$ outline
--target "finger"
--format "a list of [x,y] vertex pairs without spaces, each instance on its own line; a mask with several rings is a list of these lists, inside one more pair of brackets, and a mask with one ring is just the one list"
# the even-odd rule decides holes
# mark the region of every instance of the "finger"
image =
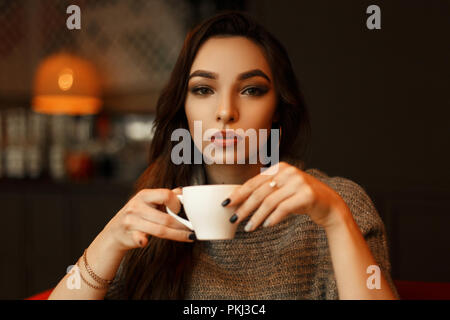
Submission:
[[294,212],[298,214],[306,213],[311,203],[311,199],[307,194],[305,197],[305,193],[298,192],[281,202],[277,207],[266,219],[264,223],[265,227],[272,226],[280,222],[288,215]]
[[172,190],[162,188],[160,189],[143,189],[138,193],[138,197],[150,206],[154,207],[154,204],[163,205],[167,206],[172,212],[180,212],[181,207],[181,203],[176,195]]
[[237,219],[233,217],[234,223],[239,223],[243,220],[258,208],[266,197],[274,191],[272,187],[270,187],[269,183],[264,183],[250,194],[250,195],[239,207],[235,212]]
[[222,202],[222,206],[226,207],[236,206],[240,204],[244,201],[259,187],[265,182],[269,180],[272,177],[259,174],[258,175],[248,180],[242,185],[234,189],[227,199]]
[[144,205],[136,210],[136,214],[142,218],[148,221],[166,226],[174,229],[185,230],[189,231],[190,229],[181,223],[170,215],[155,208]]
[[177,195],[181,195],[182,193],[182,188],[180,187],[176,187],[178,188],[172,189],[172,193],[173,192]]
[[288,164],[285,162],[280,162],[276,164],[271,166],[268,168],[263,172],[260,174],[267,175],[272,177],[274,176],[278,173],[279,169],[284,167]]
[[276,208],[283,201],[295,194],[296,190],[290,186],[285,186],[269,194],[262,202],[245,227],[245,231],[250,232],[256,229]]
[[148,237],[146,233],[139,231],[134,230],[132,231],[128,231],[128,232],[131,236],[133,244],[131,245],[134,247],[138,246],[141,247],[145,247],[148,243]]
[[[285,193],[288,190],[292,190],[287,196],[292,195],[295,190],[295,187],[299,185],[295,182],[297,182],[299,174],[295,174],[295,168],[289,165],[283,165],[282,169],[278,175],[269,180],[270,182],[266,179],[264,183],[251,193],[250,195],[244,202],[236,211],[234,215],[230,218],[230,222],[233,223],[237,221],[240,222],[260,207],[265,198],[275,191],[286,187],[289,189],[284,189]],[[253,230],[253,223],[247,225],[246,230]],[[269,183],[272,181],[276,182],[276,186]]]
[[143,219],[135,215],[130,215],[130,218],[128,219],[127,226],[128,230],[142,232],[146,234],[160,238],[178,241],[185,242],[194,242],[188,237],[194,232],[190,231],[186,231],[172,228]]
[[[279,182],[286,180],[289,176],[289,174],[292,174],[295,168],[285,162],[281,162],[272,166],[262,173],[250,179],[241,186],[235,189],[229,197],[222,202],[222,206],[236,206],[240,204],[248,198],[253,191],[263,184],[270,180],[275,179]],[[269,171],[272,174],[268,174]]]

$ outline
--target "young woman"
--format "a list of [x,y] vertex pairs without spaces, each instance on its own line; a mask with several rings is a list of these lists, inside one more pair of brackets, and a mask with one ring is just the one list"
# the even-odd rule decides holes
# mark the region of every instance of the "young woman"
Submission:
[[[271,34],[245,14],[227,11],[202,23],[188,34],[169,81],[158,100],[155,131],[150,151],[149,167],[138,180],[136,193],[102,230],[78,261],[81,285],[77,290],[68,285],[71,275],[66,275],[51,294],[50,299],[350,299],[396,299],[397,293],[390,276],[390,266],[384,226],[368,196],[358,184],[340,177],[330,177],[318,170],[305,168],[304,161],[310,132],[308,114],[286,51]],[[175,163],[171,157],[175,142],[171,141],[171,134],[178,128],[187,129],[194,137],[195,121],[201,121],[202,133],[212,129],[220,130],[277,129],[281,132],[278,148],[280,161],[272,164],[273,175],[261,174],[262,162],[238,164]],[[239,224],[233,240],[196,241],[193,233],[165,212],[165,206],[185,217],[177,196],[181,187],[196,184],[241,184],[221,205],[236,208],[230,223]],[[200,143],[191,140],[192,149],[202,153],[211,142]],[[251,155],[252,149],[245,147],[246,161]]]

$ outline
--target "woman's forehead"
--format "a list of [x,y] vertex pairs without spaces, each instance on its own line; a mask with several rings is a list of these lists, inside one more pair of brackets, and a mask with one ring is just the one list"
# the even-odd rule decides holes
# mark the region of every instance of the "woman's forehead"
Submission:
[[259,69],[271,77],[271,71],[262,49],[254,42],[245,37],[237,37],[210,38],[201,46],[196,56],[192,65],[190,75],[197,70],[203,70],[216,73],[220,78],[233,78],[240,74],[249,70]]

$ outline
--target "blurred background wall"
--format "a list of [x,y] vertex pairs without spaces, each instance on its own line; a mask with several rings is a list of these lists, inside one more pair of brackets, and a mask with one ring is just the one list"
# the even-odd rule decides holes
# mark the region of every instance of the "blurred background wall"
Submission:
[[[449,115],[450,100],[448,95],[450,67],[449,58],[450,5],[449,1],[327,1],[249,0],[245,1],[179,0],[87,0],[83,1],[45,0],[0,0],[0,213],[4,230],[0,237],[0,298],[22,298],[54,286],[103,227],[125,203],[132,192],[133,183],[145,167],[156,100],[171,71],[187,31],[205,18],[226,9],[243,10],[253,15],[280,39],[289,53],[312,117],[312,147],[308,166],[351,179],[363,186],[375,203],[388,231],[393,277],[401,280],[450,281],[450,239],[447,229],[450,224]],[[101,113],[93,115],[39,115],[31,111],[33,77],[40,62],[50,54],[69,52],[94,62],[102,78],[104,104]],[[368,30],[366,9],[371,3],[381,7],[381,30]],[[68,30],[66,7],[76,3],[81,9],[81,30]]]
[[[348,177],[363,186],[374,201],[388,229],[394,278],[403,280],[450,281],[450,237],[447,229],[450,224],[450,112],[450,99],[448,93],[450,86],[450,48],[447,39],[450,34],[450,1],[277,1],[276,5],[271,1],[249,1],[250,9],[286,46],[301,84],[311,114],[313,135],[310,166],[325,170],[328,174]],[[381,8],[381,30],[366,29],[366,8],[375,3]]]

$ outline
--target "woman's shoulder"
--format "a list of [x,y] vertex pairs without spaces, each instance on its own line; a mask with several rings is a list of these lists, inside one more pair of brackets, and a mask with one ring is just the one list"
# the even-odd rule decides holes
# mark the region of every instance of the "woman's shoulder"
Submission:
[[284,161],[294,166],[325,183],[334,189],[338,189],[344,191],[350,192],[357,193],[361,195],[367,195],[364,189],[357,183],[347,178],[339,176],[330,176],[325,172],[319,169],[315,168],[306,168],[305,164],[302,160],[291,158],[283,158],[283,162]]
[[350,179],[340,176],[329,176],[325,171],[315,168],[306,168],[305,163],[301,160],[290,158],[285,158],[283,160],[317,179],[326,184],[333,189],[338,193],[346,200],[351,200],[365,203],[369,206],[373,206],[373,204],[365,189],[361,185]]
[[309,168],[303,171],[306,173],[325,183],[337,191],[355,194],[365,197],[366,196],[368,197],[366,190],[362,186],[356,182],[348,178],[341,176],[330,176],[325,172],[316,168]]
[[361,185],[354,181],[348,178],[340,176],[330,176],[325,172],[321,170],[314,168],[310,168],[303,171],[326,184],[342,196],[345,201],[347,197],[348,200],[368,202],[373,205],[365,189]]

